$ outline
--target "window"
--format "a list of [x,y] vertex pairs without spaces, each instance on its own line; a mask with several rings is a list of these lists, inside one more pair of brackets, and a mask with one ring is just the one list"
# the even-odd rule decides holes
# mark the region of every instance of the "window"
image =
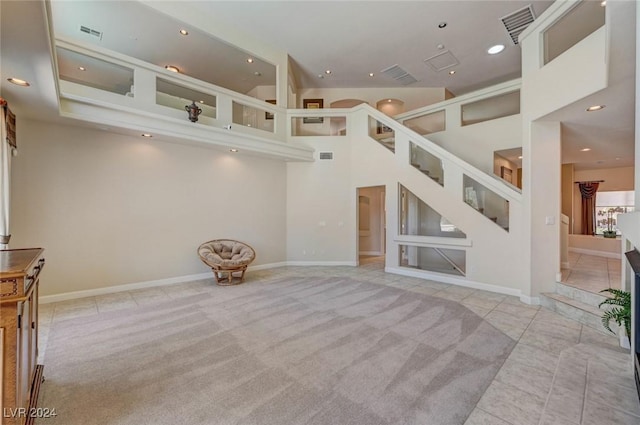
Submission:
[[602,235],[604,231],[609,229],[609,224],[612,230],[614,230],[619,236],[620,232],[617,228],[617,215],[634,211],[635,197],[635,191],[611,191],[607,192],[596,192],[596,234]]

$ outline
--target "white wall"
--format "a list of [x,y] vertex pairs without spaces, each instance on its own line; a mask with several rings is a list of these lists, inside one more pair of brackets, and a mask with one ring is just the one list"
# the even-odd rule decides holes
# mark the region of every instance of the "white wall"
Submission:
[[19,153],[13,167],[12,248],[44,246],[47,263],[40,293],[46,295],[175,277],[209,271],[196,255],[196,247],[204,241],[217,238],[230,238],[247,242],[257,250],[255,265],[285,261],[285,163],[202,148],[186,146],[83,128],[23,120],[19,122]]
[[305,142],[316,149],[316,152],[333,152],[334,160],[317,160],[313,163],[287,162],[287,261],[298,262],[330,263],[334,262],[356,264],[357,259],[356,246],[357,229],[356,224],[356,206],[357,200],[356,189],[350,183],[350,167],[351,159],[349,137],[328,137],[305,138]]

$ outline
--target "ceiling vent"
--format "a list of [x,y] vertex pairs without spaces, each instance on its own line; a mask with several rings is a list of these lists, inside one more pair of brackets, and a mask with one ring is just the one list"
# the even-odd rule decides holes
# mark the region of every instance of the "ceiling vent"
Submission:
[[80,25],[80,32],[97,38],[102,41],[102,37],[103,33],[100,31],[84,26]]
[[518,45],[518,37],[535,19],[535,15],[532,6],[529,5],[501,18],[500,19],[504,26],[510,39],[514,45]]
[[333,158],[333,152],[320,152],[319,155],[319,159],[322,160],[332,160]]
[[417,79],[410,74],[405,70],[398,65],[396,64],[380,71],[383,74],[390,77],[399,82],[403,85],[408,85],[417,82]]
[[424,60],[424,62],[435,71],[438,72],[450,68],[459,64],[459,62],[455,56],[448,50],[445,51]]

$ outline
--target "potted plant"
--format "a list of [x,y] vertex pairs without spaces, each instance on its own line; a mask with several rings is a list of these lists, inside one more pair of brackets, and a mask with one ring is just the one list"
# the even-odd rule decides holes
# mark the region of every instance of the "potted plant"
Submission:
[[621,334],[624,329],[624,335],[619,335],[621,346],[629,349],[629,336],[631,333],[631,293],[617,289],[607,288],[599,292],[609,292],[612,296],[606,299],[599,304],[600,309],[604,305],[613,306],[613,307],[605,311],[602,317],[602,323],[605,328],[615,334],[610,327],[611,319],[620,326]]
[[613,229],[613,227],[614,217],[613,219],[614,210],[615,209],[611,208],[607,211],[607,230],[602,231],[605,238],[616,238],[617,234],[616,230]]

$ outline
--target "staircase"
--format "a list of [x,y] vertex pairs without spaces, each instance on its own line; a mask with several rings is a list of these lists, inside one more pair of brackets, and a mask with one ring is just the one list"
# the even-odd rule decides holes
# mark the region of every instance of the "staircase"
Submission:
[[[541,304],[546,308],[568,318],[572,319],[601,332],[610,335],[612,334],[602,326],[601,317],[604,311],[597,306],[606,299],[606,297],[557,282],[556,285],[556,292],[552,293],[544,293],[540,294]],[[610,322],[611,329],[617,333],[618,327],[614,322]]]

